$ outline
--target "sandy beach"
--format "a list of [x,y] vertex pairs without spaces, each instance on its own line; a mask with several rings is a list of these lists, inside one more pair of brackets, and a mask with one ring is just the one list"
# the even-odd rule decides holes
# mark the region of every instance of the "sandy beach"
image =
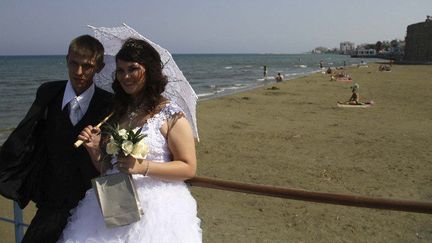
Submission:
[[[198,123],[201,141],[197,144],[198,162],[198,175],[233,181],[325,192],[432,202],[432,107],[430,103],[430,89],[432,82],[432,66],[393,65],[391,72],[378,72],[378,64],[370,64],[367,68],[350,67],[346,71],[360,87],[359,92],[361,100],[374,100],[375,106],[368,108],[340,108],[335,105],[337,101],[347,100],[351,96],[350,84],[331,80],[328,75],[319,73],[258,88],[250,91],[199,102],[198,107]],[[191,187],[192,192],[198,203],[199,216],[202,220],[203,242],[432,242],[432,216],[427,214],[401,212],[313,203],[210,189]],[[0,233],[3,242],[14,242],[13,225],[0,222]],[[10,201],[0,198],[0,216],[11,217],[12,209]],[[25,220],[28,224],[35,210],[32,204],[25,211]]]
[[[201,141],[198,145],[199,175],[235,181],[279,186],[325,192],[409,200],[432,201],[432,167],[431,163],[432,109],[430,103],[429,88],[432,82],[432,66],[393,66],[392,72],[379,72],[377,63],[365,68],[351,68],[346,70],[360,86],[359,94],[362,100],[373,100],[376,104],[370,108],[336,108],[336,101],[348,99],[351,95],[350,84],[331,81],[328,75],[318,74],[273,85],[278,90],[267,86],[248,92],[199,103],[198,114]],[[282,199],[209,189],[192,188],[199,205],[199,212],[202,219],[205,242],[432,242],[432,220],[430,215],[330,205]]]

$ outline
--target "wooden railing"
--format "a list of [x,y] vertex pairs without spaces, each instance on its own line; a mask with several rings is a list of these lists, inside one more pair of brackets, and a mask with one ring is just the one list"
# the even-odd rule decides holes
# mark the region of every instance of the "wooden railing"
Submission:
[[250,184],[234,182],[203,177],[195,177],[185,182],[192,186],[193,186],[240,192],[283,198],[306,201],[321,203],[370,208],[389,210],[393,210],[410,212],[432,214],[432,202],[423,202],[403,200],[399,200],[380,198],[376,198],[352,195],[316,192],[296,189],[278,187],[262,185]]

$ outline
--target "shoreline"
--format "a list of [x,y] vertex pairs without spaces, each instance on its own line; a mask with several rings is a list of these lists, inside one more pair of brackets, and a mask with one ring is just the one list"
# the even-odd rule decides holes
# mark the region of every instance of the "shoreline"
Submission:
[[[276,82],[274,77],[270,79],[267,80],[269,81],[262,81],[262,83],[257,83],[256,85],[252,85],[248,87],[236,89],[231,90],[233,91],[221,92],[217,92],[212,95],[202,96],[204,97],[199,97],[197,103],[204,101],[216,99],[221,98],[227,96],[234,95],[255,90],[255,89],[278,83],[279,82]],[[311,71],[307,73],[298,74],[289,76],[289,78],[285,77],[283,81],[282,82],[293,80],[300,78],[306,77],[313,74],[322,72],[323,70],[321,69],[319,70]]]

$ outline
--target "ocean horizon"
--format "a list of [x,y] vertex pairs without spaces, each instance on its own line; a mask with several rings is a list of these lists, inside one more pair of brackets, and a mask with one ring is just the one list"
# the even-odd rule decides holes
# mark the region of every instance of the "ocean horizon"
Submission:
[[[275,76],[280,72],[288,80],[321,71],[319,64],[322,60],[325,67],[349,66],[359,64],[361,60],[344,55],[330,54],[173,54],[173,58],[199,97],[199,101],[252,89],[257,87],[275,82]],[[42,83],[57,80],[67,80],[66,55],[9,55],[0,57],[0,89],[2,94],[0,98],[0,145],[25,115],[34,99],[36,90]],[[262,76],[264,64],[267,68],[267,77]],[[368,61],[376,61],[380,59],[368,59]]]

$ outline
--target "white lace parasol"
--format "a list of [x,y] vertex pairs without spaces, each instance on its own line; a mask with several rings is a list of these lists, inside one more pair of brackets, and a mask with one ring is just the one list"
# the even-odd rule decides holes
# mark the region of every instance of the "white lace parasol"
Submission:
[[95,27],[88,25],[94,32],[95,37],[102,43],[105,49],[105,67],[100,73],[95,76],[94,81],[97,86],[111,92],[113,92],[111,85],[113,81],[113,75],[115,68],[115,56],[118,52],[125,41],[129,38],[133,38],[145,40],[153,46],[160,55],[163,67],[162,73],[167,77],[168,82],[162,95],[182,108],[188,121],[191,125],[195,138],[199,141],[198,131],[196,119],[196,105],[198,97],[168,51],[162,47],[149,40],[130,27],[123,23],[123,26],[117,27]]

